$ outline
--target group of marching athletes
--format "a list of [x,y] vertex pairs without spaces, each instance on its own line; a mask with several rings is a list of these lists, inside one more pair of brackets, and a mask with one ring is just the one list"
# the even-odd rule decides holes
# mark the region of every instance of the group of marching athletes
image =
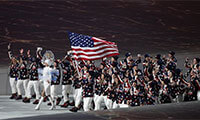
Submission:
[[[48,59],[44,61],[42,60],[41,53],[42,49],[37,49],[36,56],[31,56],[30,50],[27,51],[27,55],[24,55],[24,50],[20,48],[20,55],[17,57],[13,56],[9,45],[8,47],[8,53],[11,60],[9,75],[10,84],[12,93],[11,99],[21,100],[26,103],[30,103],[30,100],[34,98],[31,88],[34,88],[35,100],[32,104],[37,104],[35,108],[38,111],[43,101],[49,100],[50,110],[55,109],[55,106],[60,104],[63,100],[61,107],[67,108],[69,106],[75,106],[69,110],[73,112],[76,112],[82,108],[85,111],[107,109],[123,108],[133,106],[153,105],[157,104],[177,102],[199,100],[199,87],[200,73],[199,58],[194,58],[191,63],[187,58],[184,65],[188,69],[187,73],[183,73],[180,69],[177,68],[177,60],[173,51],[169,51],[168,57],[162,56],[159,54],[152,58],[149,54],[144,54],[144,59],[139,53],[136,59],[128,52],[123,60],[118,60],[118,56],[114,56],[109,60],[103,57],[102,61],[98,67],[94,64],[94,61],[84,61],[78,62],[72,59],[70,52],[61,60],[59,59],[52,61]],[[62,84],[62,97],[58,95],[58,87]],[[22,85],[25,92],[23,99],[22,97]],[[106,107],[101,107],[103,102]],[[143,66],[140,70],[138,66]],[[73,98],[69,97],[72,93]],[[41,87],[41,82],[44,85]]]

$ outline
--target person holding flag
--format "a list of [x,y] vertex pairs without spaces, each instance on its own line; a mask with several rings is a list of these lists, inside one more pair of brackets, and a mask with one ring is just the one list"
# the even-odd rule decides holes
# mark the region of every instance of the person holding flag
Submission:
[[[78,73],[80,78],[82,78],[82,82],[83,96],[84,106],[83,104],[84,111],[89,111],[91,106],[92,101],[93,93],[87,92],[85,91],[92,91],[86,89],[93,88],[92,86],[94,86],[94,81],[95,77],[88,73],[84,75],[85,74],[81,75],[80,72],[80,70],[76,61],[82,60],[81,61],[87,60],[89,61],[101,59],[108,57],[115,56],[119,55],[119,52],[117,46],[114,42],[109,42],[98,38],[80,34],[69,32],[68,33],[68,37],[70,41],[72,50],[71,51],[72,57],[75,61],[77,72]],[[87,72],[88,66],[84,66],[85,70],[85,72]],[[86,75],[87,77],[84,76]],[[76,100],[75,103],[76,105]]]

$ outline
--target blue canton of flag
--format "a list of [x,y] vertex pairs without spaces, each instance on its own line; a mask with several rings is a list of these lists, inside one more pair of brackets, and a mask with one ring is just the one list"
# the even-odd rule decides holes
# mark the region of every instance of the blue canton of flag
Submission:
[[84,47],[94,47],[94,41],[93,41],[91,36],[88,36],[80,34],[69,32],[68,33],[71,44],[71,46]]

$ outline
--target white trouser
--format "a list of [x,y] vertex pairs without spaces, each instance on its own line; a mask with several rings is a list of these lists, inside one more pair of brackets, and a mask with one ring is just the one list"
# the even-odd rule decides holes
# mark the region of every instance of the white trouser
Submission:
[[24,88],[25,94],[26,97],[27,95],[27,87],[29,80],[28,79],[22,80],[19,79],[17,82],[17,86],[16,84],[18,95],[22,95],[22,91],[21,87],[22,83]]
[[116,101],[113,103],[113,109],[120,108],[128,108],[130,106],[126,104],[125,105],[123,101],[122,104],[117,104]]
[[200,91],[198,91],[197,94],[197,100],[200,101]]
[[106,103],[107,110],[108,109],[112,109],[113,107],[113,101],[112,100],[107,98]]
[[184,100],[184,94],[179,94],[178,97],[178,102],[183,102]]
[[104,102],[107,108],[108,109],[112,109],[113,102],[111,101],[113,100],[108,99],[107,96],[102,96],[104,95],[98,96],[96,94],[97,99],[96,97],[96,100],[94,100],[95,104],[95,110],[100,110],[101,108],[101,103]]
[[17,83],[15,79],[17,78],[11,78],[10,76],[9,80],[12,94],[13,94],[17,92],[16,83]]
[[50,90],[50,94],[53,100],[55,100],[57,97],[57,91],[58,85],[51,85]]
[[116,100],[113,104],[113,109],[119,108],[119,104],[116,103]]
[[99,95],[95,94],[94,93],[94,98],[93,98],[95,106],[95,109],[93,110],[99,110],[101,108],[98,108],[98,102],[97,102]]
[[90,110],[92,103],[93,97],[84,97],[83,100],[83,107],[84,111],[90,111]]
[[95,110],[100,110],[101,108],[101,104],[103,101],[106,105],[106,99],[107,101],[106,96],[101,95],[99,96],[100,95],[95,95],[96,99],[95,97],[96,100],[94,100],[95,106]]
[[74,95],[75,107],[78,107],[80,104],[82,100],[82,88],[78,88],[80,89],[75,89],[74,91]]
[[97,100],[99,96],[100,95],[94,94],[94,98],[93,96],[94,101],[98,101]]
[[45,94],[47,96],[51,95],[50,94],[50,85],[51,87],[50,83],[49,83],[46,81],[43,82]]
[[64,102],[70,101],[69,100],[69,95],[71,91],[71,85],[62,85],[62,94],[64,98]]
[[39,88],[39,84],[40,84],[38,80],[32,81],[31,79],[28,84],[27,91],[27,98],[31,98],[31,91],[32,87],[34,87],[34,91],[36,95],[36,99],[39,100],[40,96]]

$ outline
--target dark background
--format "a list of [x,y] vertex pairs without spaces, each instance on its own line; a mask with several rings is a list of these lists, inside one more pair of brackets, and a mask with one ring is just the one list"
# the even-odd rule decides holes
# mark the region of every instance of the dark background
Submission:
[[34,54],[37,46],[41,46],[45,49],[50,49],[55,52],[55,54],[58,58],[63,57],[66,51],[70,49],[70,45],[67,36],[67,31],[79,33],[97,37],[110,41],[113,41],[117,43],[121,54],[125,54],[125,52],[130,51],[135,55],[138,53],[167,53],[170,49],[180,53],[188,53],[199,52],[200,48],[200,42],[199,37],[200,29],[200,1],[181,1],[183,0],[173,1],[141,0],[110,0],[112,1],[100,0],[95,1],[89,0],[77,0],[75,1],[0,1],[0,64],[8,63],[7,48],[8,41],[12,43],[12,50],[17,56],[19,48],[30,49],[32,50],[32,54]]

